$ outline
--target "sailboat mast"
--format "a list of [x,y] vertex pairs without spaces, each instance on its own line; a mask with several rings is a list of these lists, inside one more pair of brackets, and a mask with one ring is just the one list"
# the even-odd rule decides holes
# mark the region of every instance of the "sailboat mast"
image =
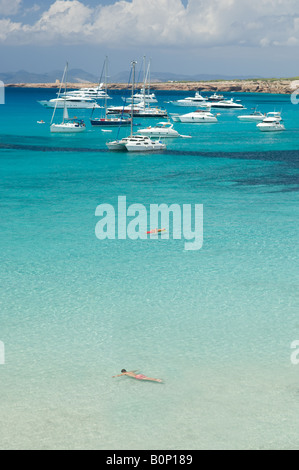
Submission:
[[107,85],[108,77],[108,56],[106,56],[105,65],[105,119],[107,119],[107,95],[108,89]]
[[[59,97],[57,98],[60,98],[62,86],[64,82],[66,71],[66,67],[65,67],[62,78],[62,82],[61,80],[59,91],[57,96]],[[56,100],[54,109],[52,117],[50,124],[51,125],[52,125],[56,111],[57,107],[58,101]]]
[[63,119],[63,123],[65,122],[66,110],[66,101],[67,85],[67,77],[68,65],[68,61],[66,64],[65,81],[65,85],[64,102],[64,106]]
[[134,96],[135,78],[135,68],[137,63],[136,61],[132,61],[132,66],[133,70],[132,77],[132,99],[131,116],[131,138],[133,134],[133,124],[134,106]]

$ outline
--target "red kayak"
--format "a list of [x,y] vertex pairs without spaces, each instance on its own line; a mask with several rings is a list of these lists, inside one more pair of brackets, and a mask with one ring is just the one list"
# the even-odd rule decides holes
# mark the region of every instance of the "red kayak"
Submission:
[[147,234],[158,234],[166,231],[166,229],[153,229],[155,230],[148,231]]

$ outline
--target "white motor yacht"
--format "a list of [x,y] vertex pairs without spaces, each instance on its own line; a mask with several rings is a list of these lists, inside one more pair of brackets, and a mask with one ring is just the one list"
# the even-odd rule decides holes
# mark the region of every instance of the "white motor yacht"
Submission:
[[[158,102],[158,101],[154,93],[147,94],[142,92],[140,93],[136,93],[134,96],[134,101],[136,104],[141,102],[145,102],[147,104],[154,104]],[[125,103],[130,103],[132,102],[132,98],[130,97],[131,98],[122,97],[123,101],[127,102]]]
[[222,95],[218,95],[215,93],[207,98],[209,99],[207,100],[212,101],[220,101],[224,99],[224,96]]
[[66,103],[68,109],[91,109],[100,108],[100,106],[95,100],[91,98],[77,97],[66,96],[52,99],[48,101],[44,100],[38,102],[43,106],[49,108],[60,108],[60,109],[64,108]]
[[231,109],[244,109],[244,106],[240,103],[235,102],[233,98],[229,100],[224,100],[216,102],[211,102],[210,105],[212,108]]
[[280,131],[284,131],[286,127],[282,124],[282,120],[281,113],[275,112],[269,112],[271,113],[267,113],[267,117],[261,123],[257,124],[258,129],[263,132]]
[[215,115],[208,111],[200,110],[196,110],[196,111],[179,116],[177,116],[178,120],[183,123],[213,123],[218,122],[217,118]]
[[188,136],[183,136],[179,134],[179,132],[174,129],[172,124],[169,122],[161,122],[154,126],[150,126],[144,129],[137,130],[137,134],[143,135],[156,138],[171,138],[186,137],[190,137]]
[[90,98],[95,100],[104,99],[111,99],[111,98],[103,88],[103,83],[101,83],[98,87],[84,88],[83,88],[76,90],[71,90],[66,93],[63,93],[58,96],[62,97],[67,96],[67,97],[84,98]]
[[175,101],[171,101],[172,104],[177,106],[194,107],[192,106],[198,107],[199,104],[202,104],[207,102],[207,100],[198,92],[196,92],[194,97],[186,97],[186,98]]
[[117,106],[109,107],[107,111],[108,114],[114,114],[125,113],[132,114],[132,107],[133,109],[133,115],[140,117],[154,117],[159,118],[168,117],[168,114],[166,110],[156,107],[154,108],[149,106],[144,102],[135,103],[134,101],[133,104],[126,106]]
[[262,121],[265,119],[266,115],[267,114],[260,113],[262,112],[256,110],[256,107],[253,112],[251,114],[247,115],[242,115],[238,116],[238,119],[244,122],[252,122]]

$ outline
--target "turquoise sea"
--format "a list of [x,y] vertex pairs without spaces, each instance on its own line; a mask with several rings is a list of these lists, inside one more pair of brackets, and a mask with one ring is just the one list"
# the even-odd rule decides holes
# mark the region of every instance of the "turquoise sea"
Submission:
[[[251,123],[241,123],[236,117],[245,111],[221,111],[218,124],[192,125],[175,123],[175,128],[193,139],[170,140],[164,153],[138,154],[109,152],[105,144],[117,131],[109,135],[89,126],[90,111],[77,111],[76,115],[85,118],[88,130],[84,135],[50,135],[49,127],[52,111],[38,104],[37,100],[55,97],[55,90],[29,89],[6,89],[6,104],[0,106],[0,196],[1,218],[0,247],[0,340],[5,344],[5,364],[0,366],[0,449],[17,449],[191,450],[200,449],[299,449],[299,366],[291,363],[291,343],[299,338],[298,295],[298,218],[299,106],[292,105],[288,95],[232,94],[250,110],[257,105],[262,112],[282,111],[286,132],[263,134]],[[116,207],[118,196],[127,196],[127,204],[204,204],[204,244],[200,251],[184,251],[184,240],[97,240],[95,211],[98,204],[108,203]],[[164,384],[138,381],[127,377],[111,378],[123,368],[164,379]],[[161,92],[156,93],[161,107],[166,106],[169,112],[188,112],[165,102],[186,96],[191,92]],[[121,92],[112,92],[113,104],[121,103]],[[136,124],[149,125],[154,121],[136,119]]]

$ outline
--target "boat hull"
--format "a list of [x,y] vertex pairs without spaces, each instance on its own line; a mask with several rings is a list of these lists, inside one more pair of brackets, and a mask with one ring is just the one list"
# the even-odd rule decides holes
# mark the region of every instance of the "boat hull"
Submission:
[[81,133],[87,130],[85,126],[73,126],[62,124],[52,124],[50,127],[50,131],[53,133]]
[[171,133],[159,133],[158,131],[150,132],[146,132],[146,130],[142,131],[137,131],[138,134],[146,136],[150,138],[176,138],[180,137],[179,133],[175,132]]
[[[94,109],[101,108],[101,106],[96,103],[76,103],[68,101],[67,102],[67,108],[70,109]],[[57,110],[58,109],[62,109],[65,107],[64,102],[57,102],[57,107],[55,102],[43,101],[39,101],[39,103],[43,106],[47,108],[55,108],[56,105]]]
[[203,117],[205,116],[199,117],[187,117],[181,116],[180,118],[180,122],[185,123],[217,123],[218,121],[216,117]]
[[127,151],[132,152],[140,152],[157,151],[161,151],[166,149],[166,148],[165,144],[154,142],[156,143],[147,143],[149,144],[141,143],[130,143],[126,144],[126,147]]
[[265,118],[264,116],[258,117],[243,116],[239,116],[238,119],[243,122],[262,122]]
[[284,129],[286,128],[282,125],[274,126],[261,126],[259,125],[257,126],[261,132],[278,132],[286,130]]
[[122,120],[114,119],[116,120],[110,119],[90,119],[90,122],[93,127],[113,127],[126,126],[130,126],[131,122],[130,120]]

